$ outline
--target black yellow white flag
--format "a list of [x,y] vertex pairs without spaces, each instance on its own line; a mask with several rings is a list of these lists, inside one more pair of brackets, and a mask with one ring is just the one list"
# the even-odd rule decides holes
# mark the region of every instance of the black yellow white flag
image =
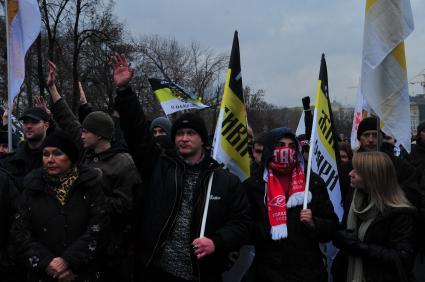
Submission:
[[227,76],[222,99],[214,137],[213,150],[213,157],[220,163],[224,164],[230,171],[238,176],[242,181],[250,176],[247,129],[247,118],[243,94],[239,46],[238,35],[237,31],[235,31]]
[[172,114],[172,113],[184,110],[193,109],[203,109],[208,107],[207,105],[203,104],[200,98],[195,95],[189,90],[173,82],[154,78],[147,79],[150,83],[155,95],[160,103],[166,115]]

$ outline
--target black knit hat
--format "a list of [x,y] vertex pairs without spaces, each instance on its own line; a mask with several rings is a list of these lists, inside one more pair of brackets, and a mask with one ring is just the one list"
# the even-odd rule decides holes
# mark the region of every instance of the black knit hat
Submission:
[[357,134],[357,139],[360,140],[360,137],[364,132],[372,130],[378,131],[378,121],[376,117],[367,117],[361,121],[358,127]]
[[111,140],[113,136],[114,130],[114,123],[112,119],[107,113],[100,111],[96,111],[91,113],[85,118],[83,122],[82,127],[88,131],[99,136],[101,136],[109,140]]
[[79,156],[79,152],[77,147],[72,140],[71,136],[69,136],[66,132],[59,130],[55,130],[52,134],[48,135],[45,140],[43,146],[43,148],[48,147],[54,147],[58,148],[68,156],[72,163],[76,163],[78,160]]
[[208,133],[203,119],[197,115],[196,115],[192,113],[186,113],[182,115],[173,123],[173,124],[171,132],[171,140],[175,140],[176,133],[179,129],[184,128],[189,128],[195,130],[200,136],[204,144],[208,144]]
[[419,136],[421,131],[425,131],[425,121],[421,122],[417,127],[417,135]]

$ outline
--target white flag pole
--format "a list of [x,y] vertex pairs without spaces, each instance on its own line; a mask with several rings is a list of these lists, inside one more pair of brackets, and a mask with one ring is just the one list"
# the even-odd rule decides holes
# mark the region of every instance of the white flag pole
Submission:
[[204,210],[202,220],[200,234],[201,239],[203,236],[204,238],[207,216],[209,207],[209,203],[212,185],[214,172],[212,172],[210,177],[209,179],[206,197],[205,202]]
[[313,122],[310,140],[310,146],[308,160],[307,168],[306,183],[304,194],[304,196],[303,209],[307,209],[308,199],[309,187],[311,170],[311,166],[313,154],[314,146],[314,141],[317,128],[317,113],[316,108],[318,107],[315,107],[314,112]]
[[12,147],[12,128],[11,119],[13,103],[12,95],[11,90],[10,67],[10,55],[11,51],[9,49],[9,40],[10,42],[9,33],[9,22],[8,13],[9,15],[8,6],[8,0],[6,0],[5,3],[5,9],[6,13],[5,14],[6,36],[7,61],[7,72],[8,98],[7,102],[8,120],[8,151],[10,151]]

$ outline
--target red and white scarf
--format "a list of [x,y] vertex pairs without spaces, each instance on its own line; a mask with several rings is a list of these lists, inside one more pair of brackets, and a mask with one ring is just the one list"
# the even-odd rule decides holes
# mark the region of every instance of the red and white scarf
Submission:
[[[271,225],[271,232],[272,240],[278,240],[283,238],[287,238],[288,234],[287,227],[287,208],[298,206],[303,204],[304,199],[305,181],[305,177],[303,169],[300,163],[297,163],[296,152],[293,148],[286,146],[274,148],[274,153],[272,161],[268,163],[267,172],[268,170],[267,187],[267,204],[269,220]],[[311,196],[309,194],[309,201],[311,200]]]

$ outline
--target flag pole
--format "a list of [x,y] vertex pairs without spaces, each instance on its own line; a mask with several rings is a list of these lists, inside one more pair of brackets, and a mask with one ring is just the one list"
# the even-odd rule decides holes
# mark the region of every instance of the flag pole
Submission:
[[8,126],[8,150],[9,152],[12,147],[12,131],[11,118],[12,112],[13,102],[11,98],[11,94],[10,63],[11,59],[10,61],[9,38],[9,19],[8,14],[9,16],[8,5],[8,0],[6,0],[5,3],[5,7],[6,13],[5,11],[6,39],[7,61],[7,81],[8,97],[7,101],[8,120],[7,118]]
[[313,133],[316,132],[317,125],[317,114],[316,109],[317,107],[315,105],[313,118],[312,133],[310,137],[310,147],[309,151],[307,167],[306,184],[305,188],[304,195],[303,209],[307,209],[308,199],[309,188],[311,171],[312,158],[313,156],[314,144],[311,142],[313,138]]

